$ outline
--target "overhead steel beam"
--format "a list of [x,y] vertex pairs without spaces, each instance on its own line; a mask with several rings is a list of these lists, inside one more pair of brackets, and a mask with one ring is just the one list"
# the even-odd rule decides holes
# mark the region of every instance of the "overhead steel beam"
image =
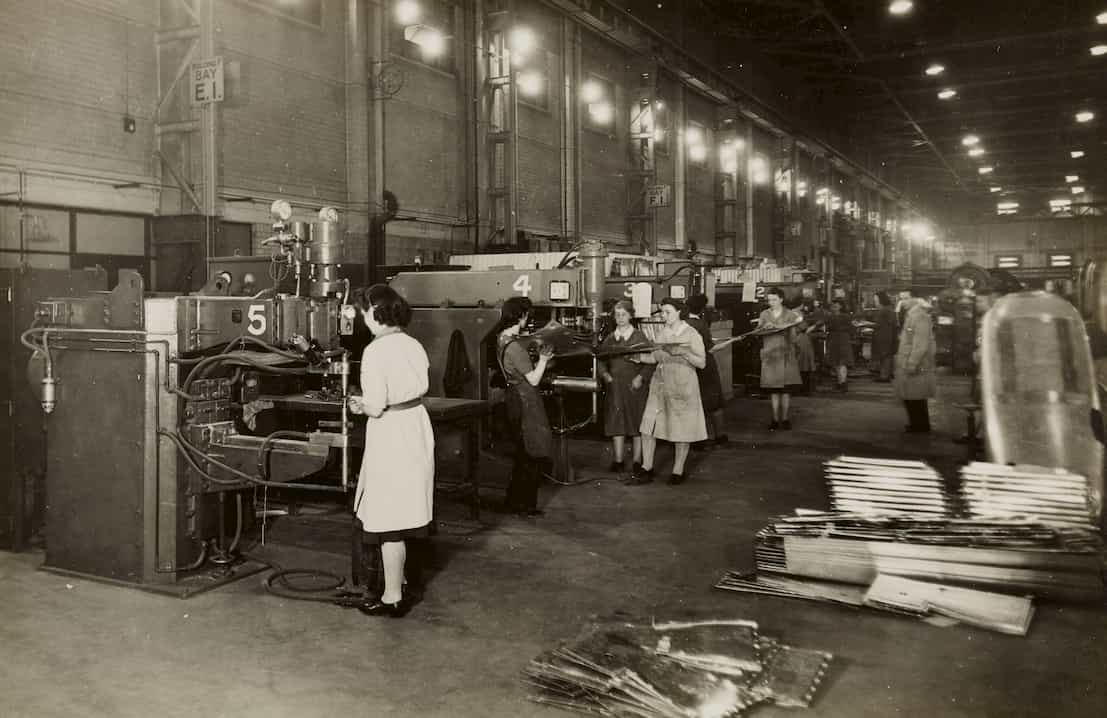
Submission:
[[[901,112],[909,123],[916,131],[921,139],[930,146],[933,152],[953,177],[957,185],[963,185],[961,177],[934,143],[893,91],[883,80],[878,80],[878,83],[888,98]],[[818,9],[859,61],[865,60],[864,54],[846,30],[829,10],[822,0],[814,0]]]
[[922,46],[904,50],[894,51],[868,56],[864,62],[869,64],[912,57],[926,56],[930,57],[983,48],[990,48],[1000,45],[1012,45],[1070,37],[1100,34],[1103,29],[1089,24],[1060,30],[989,37],[931,46]]

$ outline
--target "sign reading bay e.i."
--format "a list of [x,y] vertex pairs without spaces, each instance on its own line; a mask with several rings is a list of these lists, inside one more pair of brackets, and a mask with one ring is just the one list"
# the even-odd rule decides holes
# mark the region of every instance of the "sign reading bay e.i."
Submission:
[[224,98],[224,70],[222,56],[192,63],[190,71],[191,82],[190,93],[190,100],[192,105],[202,105],[214,102],[221,102]]
[[646,187],[645,192],[645,206],[647,209],[664,207],[670,206],[671,196],[671,185],[654,185]]

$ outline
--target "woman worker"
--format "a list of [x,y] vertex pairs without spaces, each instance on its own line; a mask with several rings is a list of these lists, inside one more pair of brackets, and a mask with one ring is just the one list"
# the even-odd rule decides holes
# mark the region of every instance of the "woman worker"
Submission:
[[406,541],[428,537],[433,513],[434,437],[429,416],[421,401],[428,388],[428,357],[420,343],[403,332],[411,317],[410,305],[390,287],[379,285],[355,293],[354,300],[374,338],[362,354],[360,378],[361,395],[349,398],[350,411],[367,416],[364,454],[353,508],[364,529],[366,543],[379,545],[384,569],[384,592],[379,598],[358,606],[364,614],[403,617],[411,606],[403,589],[407,550]]
[[710,422],[715,444],[725,444],[729,440],[724,431],[724,419],[722,386],[715,355],[710,351],[714,345],[709,323],[704,315],[707,304],[707,297],[701,294],[690,296],[686,303],[687,315],[686,322],[699,332],[705,348],[706,366],[697,372],[704,412]]
[[844,302],[838,298],[831,302],[831,312],[826,321],[827,331],[827,346],[826,357],[828,365],[835,369],[837,380],[837,389],[843,392],[847,391],[848,371],[853,364],[853,356],[854,352],[852,340],[853,332],[853,320],[852,315],[846,312]]
[[[625,437],[632,437],[632,474],[640,469],[642,457],[642,445],[640,435],[640,427],[651,377],[656,365],[639,361],[636,354],[613,354],[600,363],[601,376],[606,384],[604,425],[606,435],[611,437],[613,446],[613,460],[610,470],[619,473],[624,467]],[[649,343],[645,335],[631,324],[633,306],[629,301],[621,300],[615,304],[612,312],[615,325],[614,331],[606,337],[600,346],[601,353],[605,350],[609,352]]]
[[660,347],[651,353],[651,357],[658,365],[650,382],[649,393],[640,429],[642,436],[643,457],[641,469],[632,476],[627,484],[640,485],[652,482],[657,439],[675,442],[674,467],[668,483],[674,485],[683,483],[685,466],[691,443],[706,440],[707,434],[696,369],[702,369],[706,364],[706,354],[702,339],[697,331],[681,319],[678,301],[667,297],[659,303],[664,325],[653,340]]
[[528,320],[532,304],[527,297],[513,297],[506,300],[501,310],[500,331],[497,338],[497,357],[507,383],[506,402],[510,426],[519,428],[515,440],[516,450],[514,466],[505,501],[505,511],[532,517],[543,515],[537,506],[537,494],[542,464],[552,456],[552,436],[544,404],[536,388],[540,382],[553,355],[553,349],[548,346],[542,346],[536,363],[532,362],[523,344],[516,340]]
[[770,331],[762,335],[761,362],[761,388],[770,391],[773,417],[768,430],[773,431],[779,428],[787,430],[792,428],[789,418],[790,400],[788,387],[800,384],[801,380],[794,344],[794,334],[801,319],[800,315],[784,306],[782,289],[771,287],[765,292],[770,307],[760,313],[758,332]]

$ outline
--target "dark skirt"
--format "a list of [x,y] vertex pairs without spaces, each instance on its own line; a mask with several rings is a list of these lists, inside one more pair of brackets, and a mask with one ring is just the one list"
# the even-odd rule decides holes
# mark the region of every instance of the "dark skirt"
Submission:
[[705,368],[697,371],[703,409],[705,413],[710,413],[722,408],[724,404],[723,399],[721,381],[716,360],[712,352],[707,352]]
[[404,541],[408,540],[428,538],[431,534],[432,523],[428,523],[420,527],[383,532],[373,532],[365,531],[363,536],[365,544],[370,545],[378,545],[383,543]]

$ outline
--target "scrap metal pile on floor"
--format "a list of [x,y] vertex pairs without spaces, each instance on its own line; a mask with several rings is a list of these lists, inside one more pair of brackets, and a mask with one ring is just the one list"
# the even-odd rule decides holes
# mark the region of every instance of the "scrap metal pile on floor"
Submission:
[[945,490],[941,476],[924,463],[841,457],[825,463],[833,512],[797,511],[797,515],[775,518],[757,534],[754,547],[756,574],[728,572],[716,586],[721,589],[868,607],[916,616],[940,616],[1003,632],[1025,636],[1033,612],[1032,597],[1081,601],[1104,600],[1102,541],[1091,511],[1084,478],[1061,470],[974,462],[963,469],[957,495]]
[[617,718],[719,718],[735,716],[759,704],[808,708],[833,656],[826,652],[789,646],[761,634],[756,623],[743,620],[723,620],[659,623],[611,621],[592,624],[577,638],[532,660],[524,674],[533,689],[531,699],[537,702],[586,713]]

